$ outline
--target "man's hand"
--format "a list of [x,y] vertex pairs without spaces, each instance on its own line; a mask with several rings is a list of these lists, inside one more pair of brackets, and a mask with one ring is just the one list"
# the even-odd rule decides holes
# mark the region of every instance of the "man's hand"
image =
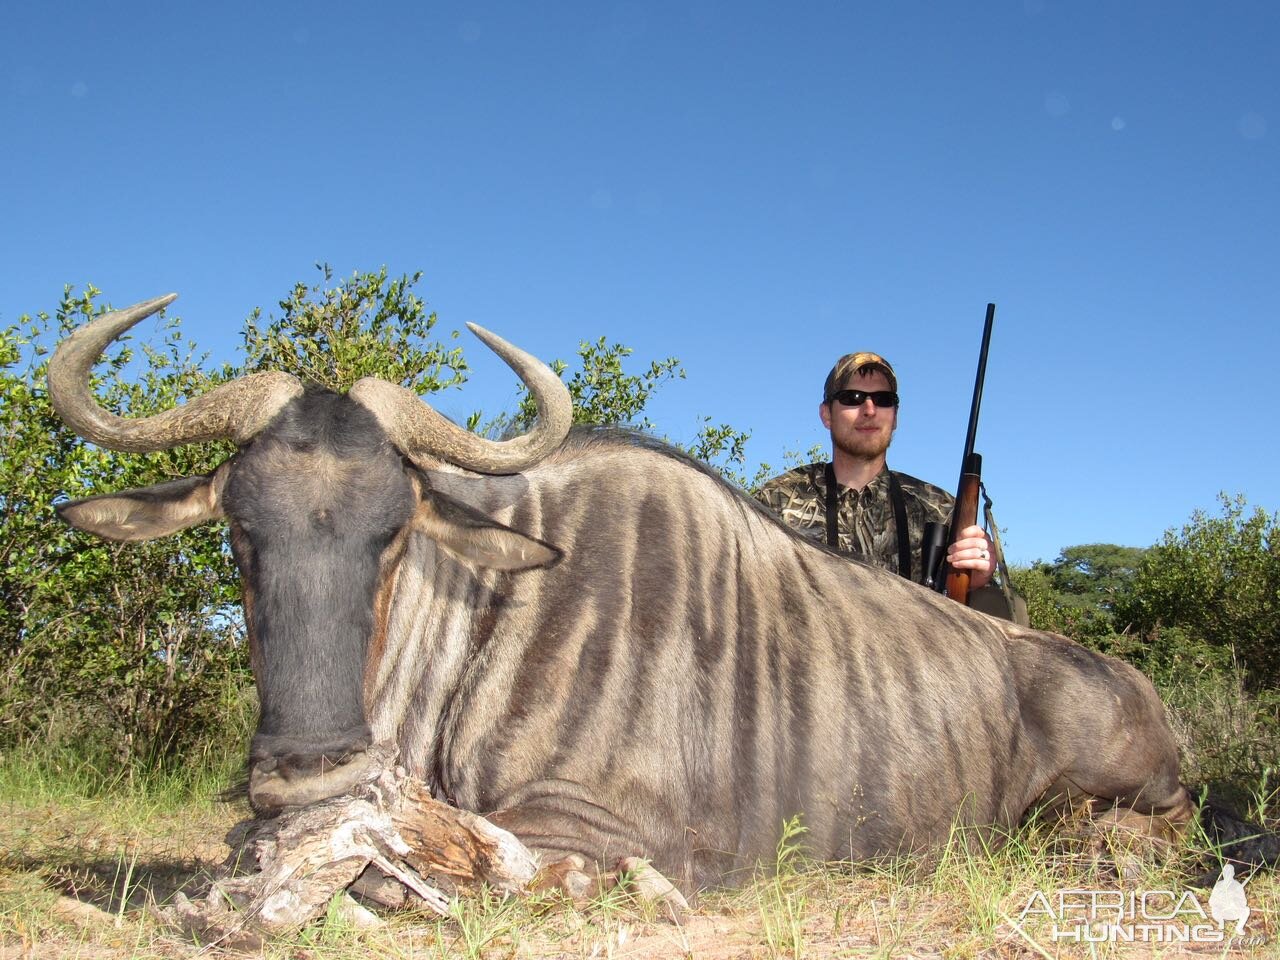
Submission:
[[986,585],[991,579],[996,567],[994,544],[980,525],[972,525],[961,531],[961,535],[948,549],[947,562],[954,569],[970,571],[970,591]]

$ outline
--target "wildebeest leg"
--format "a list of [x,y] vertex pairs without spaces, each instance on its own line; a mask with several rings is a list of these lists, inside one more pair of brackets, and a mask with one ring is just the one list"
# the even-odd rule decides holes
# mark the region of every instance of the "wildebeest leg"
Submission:
[[648,850],[637,827],[589,799],[589,791],[566,781],[541,781],[527,786],[518,793],[524,803],[489,813],[487,819],[511,832],[538,854],[543,863],[535,887],[560,890],[581,906],[601,893],[623,885],[643,901],[657,905],[668,918],[678,922],[689,905],[677,887],[642,854],[659,855],[661,851]]
[[1172,798],[1170,803],[1159,806],[1143,805],[1142,809],[1129,805],[1122,800],[1112,801],[1099,797],[1091,797],[1077,809],[1085,815],[1086,828],[1083,832],[1093,862],[1108,862],[1113,865],[1117,876],[1124,881],[1137,881],[1142,877],[1144,863],[1155,857],[1168,856],[1194,814],[1194,806],[1185,789],[1179,787],[1181,794]]
[[1179,786],[1177,795],[1171,798],[1170,803],[1143,810],[1118,803],[1095,816],[1095,821],[1117,835],[1124,835],[1156,841],[1157,847],[1166,847],[1176,843],[1194,817],[1194,805],[1186,789]]
[[641,902],[658,908],[666,918],[675,923],[680,923],[690,907],[688,902],[674,884],[642,857],[626,857],[619,860],[613,873],[605,874],[593,871],[588,866],[585,858],[578,854],[572,854],[542,866],[532,885],[533,889],[556,890],[568,896],[577,906],[582,907],[601,894],[620,886],[633,893]]
[[1149,681],[1139,671],[1118,660],[1091,652],[1060,637],[1027,635],[1012,637],[1010,647],[1017,674],[1024,723],[1044,759],[1048,787],[1043,796],[1051,802],[1077,808],[1086,803],[1093,823],[1128,848],[1135,839],[1165,847],[1177,839],[1194,815],[1193,801],[1179,780],[1178,749],[1161,703]]

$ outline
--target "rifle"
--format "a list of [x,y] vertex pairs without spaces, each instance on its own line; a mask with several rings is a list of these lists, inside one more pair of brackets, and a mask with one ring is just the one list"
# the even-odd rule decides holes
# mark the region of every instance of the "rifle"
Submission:
[[[974,446],[995,309],[994,303],[988,303],[960,476],[949,531],[941,524],[930,522],[926,526],[922,550],[926,577],[925,584],[959,602],[967,603],[970,579],[970,572],[952,569],[943,559],[944,545],[956,542],[961,531],[977,522],[979,497],[981,485],[981,455],[974,452]],[[944,569],[935,576],[931,573],[938,567],[939,559]]]

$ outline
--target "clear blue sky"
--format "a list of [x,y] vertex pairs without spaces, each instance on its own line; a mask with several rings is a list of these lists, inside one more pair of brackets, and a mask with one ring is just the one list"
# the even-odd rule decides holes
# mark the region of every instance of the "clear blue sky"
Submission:
[[[753,431],[748,453],[765,462],[823,440],[815,409],[826,370],[841,352],[873,348],[896,364],[905,401],[890,465],[949,487],[956,481],[984,304],[999,305],[978,444],[1012,559],[1052,558],[1063,545],[1101,541],[1147,546],[1226,490],[1278,508],[1275,392],[1280,351],[1280,4],[1263,2],[1000,0],[986,3],[887,1],[853,3],[26,3],[7,6],[0,46],[0,324],[55,305],[64,283],[97,285],[116,306],[175,290],[188,333],[220,359],[234,359],[241,322],[255,305],[269,309],[320,260],[344,274],[377,267],[425,273],[421,289],[448,330],[476,320],[546,358],[574,356],[578,340],[604,335],[634,347],[637,359],[679,356],[689,379],[666,386],[649,413],[668,436],[691,439],[701,414]],[[454,417],[511,404],[513,379],[467,340],[472,382],[435,402]]]

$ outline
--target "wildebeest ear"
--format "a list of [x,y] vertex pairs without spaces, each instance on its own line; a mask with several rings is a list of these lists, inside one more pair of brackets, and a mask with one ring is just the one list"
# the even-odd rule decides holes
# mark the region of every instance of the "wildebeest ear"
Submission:
[[413,520],[413,526],[449,551],[482,567],[513,571],[550,566],[558,562],[563,554],[557,548],[498,523],[466,504],[433,491],[425,493]]
[[174,480],[148,487],[91,497],[59,504],[56,508],[61,519],[75,527],[111,540],[124,541],[140,541],[165,536],[223,515],[220,500],[223,470],[210,475]]

